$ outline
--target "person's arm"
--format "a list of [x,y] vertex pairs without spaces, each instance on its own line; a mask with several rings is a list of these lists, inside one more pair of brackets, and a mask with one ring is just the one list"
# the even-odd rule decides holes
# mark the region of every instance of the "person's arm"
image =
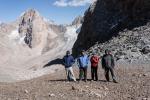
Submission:
[[93,61],[97,63],[98,61],[99,63],[99,57],[97,55],[95,60],[94,58]]
[[111,55],[112,64],[112,68],[116,67],[115,66],[115,63],[113,55]]
[[92,56],[90,59],[90,62],[92,62]]
[[89,63],[89,57],[87,55],[87,57],[86,61],[88,66]]
[[72,55],[71,60],[71,64],[72,66],[75,62],[75,60]]
[[77,58],[77,64],[80,69],[80,60],[81,59]]

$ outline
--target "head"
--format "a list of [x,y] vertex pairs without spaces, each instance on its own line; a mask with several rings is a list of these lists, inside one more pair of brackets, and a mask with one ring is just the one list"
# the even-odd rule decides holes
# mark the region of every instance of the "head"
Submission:
[[71,55],[70,51],[67,51],[66,53],[67,57],[69,55]]
[[109,54],[109,50],[107,48],[105,51],[105,54]]
[[108,54],[111,54],[111,51],[109,49]]
[[85,55],[85,50],[82,50],[81,53],[81,55]]

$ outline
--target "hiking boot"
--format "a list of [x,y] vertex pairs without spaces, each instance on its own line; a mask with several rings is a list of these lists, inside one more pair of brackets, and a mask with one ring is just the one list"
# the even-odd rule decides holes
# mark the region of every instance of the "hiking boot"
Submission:
[[91,82],[94,81],[92,78]]
[[76,82],[76,80],[73,80],[73,82]]
[[115,80],[113,80],[114,83],[119,83]]
[[106,82],[110,82],[110,80],[106,80]]

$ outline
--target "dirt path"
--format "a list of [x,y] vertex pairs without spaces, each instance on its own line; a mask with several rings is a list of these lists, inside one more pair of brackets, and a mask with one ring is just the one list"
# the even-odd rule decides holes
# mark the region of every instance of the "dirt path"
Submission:
[[[91,81],[85,82],[66,82],[65,79],[65,75],[64,70],[60,71],[58,71],[54,74],[50,75],[46,75],[39,78],[33,79],[28,81],[24,81],[15,83],[0,83],[0,100],[150,100],[150,69],[146,70],[142,67],[124,68],[126,67],[118,66],[120,67],[116,67],[116,75],[119,82],[118,84],[111,82],[105,82],[105,79],[103,74],[103,70],[99,67],[99,81],[97,82],[93,81],[92,83]],[[74,67],[74,71],[76,75],[77,77],[78,75],[78,69]],[[90,69],[88,72],[88,77],[90,80]]]

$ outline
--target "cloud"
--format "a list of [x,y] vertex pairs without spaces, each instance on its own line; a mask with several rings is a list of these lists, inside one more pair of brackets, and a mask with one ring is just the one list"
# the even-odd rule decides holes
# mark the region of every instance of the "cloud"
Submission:
[[97,0],[58,0],[56,1],[55,1],[53,5],[60,7],[64,7],[71,6],[75,7],[80,6],[84,6],[88,4],[90,4],[96,1]]
[[65,0],[61,0],[54,2],[54,5],[57,6],[64,7],[68,6],[67,1]]

